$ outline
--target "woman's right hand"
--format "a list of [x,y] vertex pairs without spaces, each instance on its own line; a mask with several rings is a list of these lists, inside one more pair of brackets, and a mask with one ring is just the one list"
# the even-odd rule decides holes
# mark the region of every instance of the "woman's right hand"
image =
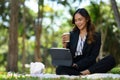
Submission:
[[67,43],[69,42],[70,34],[68,33],[63,33],[62,38],[62,43],[64,48],[66,48]]
[[66,40],[66,36],[64,35],[62,35],[62,40],[63,48],[66,48],[67,43],[65,42]]

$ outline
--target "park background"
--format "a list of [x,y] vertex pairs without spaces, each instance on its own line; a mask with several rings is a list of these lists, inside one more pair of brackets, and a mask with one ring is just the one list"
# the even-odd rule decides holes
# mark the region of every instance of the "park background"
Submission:
[[115,57],[117,64],[118,67],[120,63],[120,10],[120,1],[118,0],[0,0],[0,72],[9,72],[9,71],[21,73],[29,73],[29,69],[31,61],[32,62],[42,62],[45,66],[45,72],[48,73],[54,73],[55,68],[56,67],[51,64],[51,57],[49,53],[49,49],[53,47],[57,47],[62,48],[61,36],[64,32],[68,32],[69,31],[73,28],[73,24],[71,22],[72,16],[76,9],[81,8],[83,7],[87,9],[92,19],[92,21],[95,25],[96,27],[96,31],[101,32],[102,38],[102,43],[100,53],[100,58],[101,58],[109,54],[111,54]]

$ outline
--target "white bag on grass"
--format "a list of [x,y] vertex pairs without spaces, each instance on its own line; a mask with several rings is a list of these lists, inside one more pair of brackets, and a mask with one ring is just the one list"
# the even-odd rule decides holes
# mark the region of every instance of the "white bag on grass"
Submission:
[[30,74],[42,74],[45,68],[45,65],[43,63],[39,62],[34,62],[30,63]]

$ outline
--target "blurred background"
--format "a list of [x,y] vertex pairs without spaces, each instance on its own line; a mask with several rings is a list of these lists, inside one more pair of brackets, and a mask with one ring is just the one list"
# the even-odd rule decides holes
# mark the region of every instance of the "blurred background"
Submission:
[[86,8],[88,11],[92,19],[92,21],[95,25],[96,27],[96,31],[101,32],[102,38],[102,43],[100,53],[100,58],[101,58],[109,54],[112,54],[115,58],[118,66],[120,63],[120,12],[120,0],[0,0],[0,72],[7,72],[11,71],[21,73],[29,73],[29,69],[31,61],[32,62],[41,62],[45,64],[45,72],[48,73],[54,73],[55,68],[56,67],[51,64],[51,57],[49,53],[49,49],[52,47],[57,47],[62,48],[61,35],[65,32],[72,30],[73,26],[72,21],[71,23],[72,16],[76,9],[81,8]]

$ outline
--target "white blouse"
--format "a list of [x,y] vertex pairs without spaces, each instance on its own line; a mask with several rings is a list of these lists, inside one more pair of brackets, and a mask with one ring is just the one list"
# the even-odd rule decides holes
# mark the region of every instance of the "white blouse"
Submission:
[[84,44],[86,39],[86,37],[85,35],[82,39],[79,35],[79,38],[76,50],[75,55],[75,56],[79,56],[84,54],[82,52]]

